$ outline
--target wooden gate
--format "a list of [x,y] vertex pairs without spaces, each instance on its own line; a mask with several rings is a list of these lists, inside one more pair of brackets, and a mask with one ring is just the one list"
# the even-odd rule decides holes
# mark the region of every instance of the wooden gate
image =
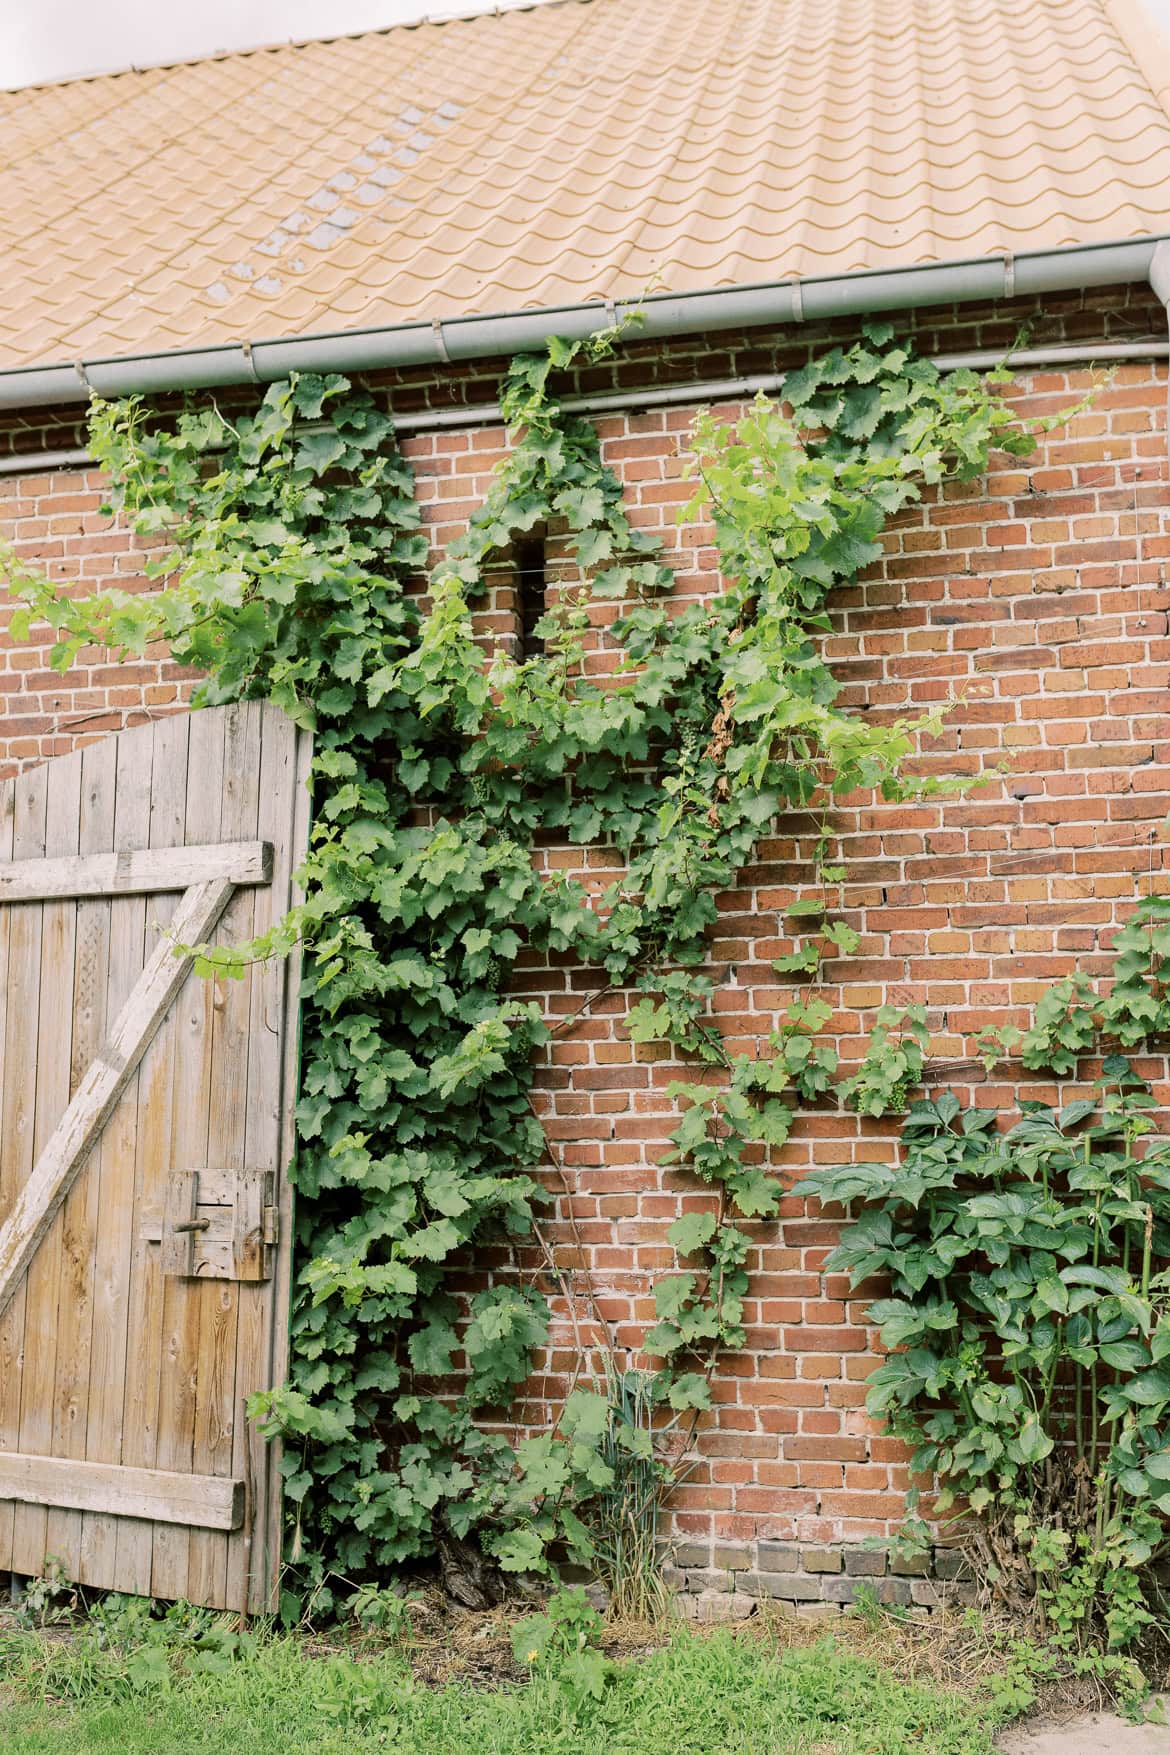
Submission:
[[87,1585],[231,1608],[268,1606],[275,1585],[280,1494],[272,1454],[244,1418],[244,1398],[282,1378],[286,1355],[290,1216],[287,1178],[296,1054],[296,965],[280,960],[254,965],[240,982],[197,977],[174,944],[246,942],[285,912],[306,837],[308,740],[271,707],[249,704],[166,718],[56,759],[0,785],[0,1570],[37,1575],[54,1556],[70,1578]]

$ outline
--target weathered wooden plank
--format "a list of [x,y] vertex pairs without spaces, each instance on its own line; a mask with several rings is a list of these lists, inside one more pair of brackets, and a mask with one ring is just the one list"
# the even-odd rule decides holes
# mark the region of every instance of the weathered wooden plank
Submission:
[[[166,1275],[164,1262],[162,1340],[164,1366],[158,1388],[157,1467],[174,1470],[192,1470],[198,1378],[200,1317],[209,1291],[190,1279]],[[175,1008],[176,1055],[173,1073],[173,1103],[169,1169],[196,1168],[208,1162],[207,1143],[210,1106],[212,1032],[216,983],[194,978],[184,985]],[[238,708],[219,713],[191,715],[187,775],[175,779],[176,790],[184,791],[184,841],[193,844],[219,839],[223,791],[226,780],[225,747],[227,724]],[[191,1597],[190,1531],[173,1525],[157,1524],[152,1535],[151,1594],[169,1599]]]
[[0,1453],[0,1495],[28,1506],[73,1508],[229,1532],[238,1527],[243,1515],[245,1482],[227,1477],[145,1469],[23,1453]]
[[215,844],[83,854],[66,857],[0,862],[0,903],[61,900],[176,891],[219,878],[237,885],[262,885],[270,881],[273,856],[272,845],[258,841],[241,841]]
[[[77,908],[71,901],[46,901],[42,909],[41,991],[38,1032],[37,1079],[34,1119],[34,1153],[38,1162],[69,1101]],[[25,1311],[19,1439],[15,1449],[42,1455],[51,1449],[53,1396],[57,1349],[57,1293],[60,1275],[61,1229],[59,1213],[55,1210],[39,1235],[37,1256],[29,1264],[25,1287]],[[81,754],[75,751],[48,764],[46,788],[46,856],[76,854],[79,834],[81,783]],[[42,1572],[47,1546],[47,1516],[44,1508],[18,1504],[14,1517],[12,1566],[15,1571],[32,1574]]]
[[[265,1212],[272,1209],[273,1175],[267,1171],[246,1168],[240,1172],[236,1198],[232,1209],[233,1219],[231,1246],[232,1278],[238,1282],[259,1282],[267,1279],[269,1271],[269,1247],[265,1240],[266,1235]],[[275,1214],[272,1232],[275,1242]]]
[[[262,1613],[277,1606],[282,1512],[278,1446],[265,1441],[245,1417],[243,1403],[249,1393],[281,1383],[287,1375],[293,1195],[287,1172],[294,1146],[294,1115],[299,1066],[299,1035],[295,1011],[301,954],[297,951],[287,959],[269,962],[254,972],[245,1149],[247,1163],[277,1164],[278,1233],[269,1285],[240,1288],[239,1395],[232,1473],[243,1472],[250,1486],[250,1515],[241,1531],[230,1537],[227,1601]],[[310,801],[308,780],[313,742],[273,708],[264,708],[258,834],[271,839],[277,852],[272,884],[266,892],[254,892],[257,933],[266,929],[299,897],[292,879],[307,846]]]
[[[33,1151],[29,1081],[35,1078],[35,1028],[30,1031],[29,1020],[39,1006],[39,906],[0,911],[0,943],[3,947],[5,1002],[0,1052],[0,1222],[7,1215],[31,1163]],[[18,1439],[20,1349],[23,1330],[23,1299],[0,1317],[0,1445],[15,1448]],[[16,811],[16,782],[8,780],[0,793],[0,848],[10,856],[14,843]],[[11,1502],[0,1502],[0,1571],[10,1571],[14,1507]],[[23,813],[17,845],[31,852],[28,826]],[[44,815],[42,791],[39,850],[43,854]]]
[[[129,1327],[134,1340],[127,1356],[123,1391],[122,1461],[128,1465],[153,1467],[156,1463],[160,1377],[166,1366],[163,1353],[163,1281],[157,1247],[137,1245],[132,1260]],[[173,1012],[147,1052],[140,1069],[134,1176],[134,1216],[162,1210],[164,1176],[170,1164],[175,1059],[178,1052],[178,1021]],[[148,837],[151,848],[181,845],[185,832],[186,793],[191,716],[168,717],[154,727]],[[146,1519],[118,1519],[114,1589],[150,1595],[154,1526]],[[146,915],[165,927],[174,912],[174,898],[163,893],[150,903]]]
[[[99,1057],[93,1062],[20,1193],[13,1211],[0,1231],[0,1312],[11,1298],[22,1273],[29,1264],[78,1168],[94,1145],[111,1110],[190,969],[190,958],[177,956],[170,938],[164,938],[155,950]],[[229,880],[218,879],[192,887],[185,895],[172,921],[173,936],[184,944],[205,941],[225,907],[234,887]]]
[[[100,1153],[91,1153],[65,1199],[60,1216],[60,1251],[56,1309],[56,1357],[52,1401],[52,1454],[84,1461],[91,1374],[91,1349],[100,1169]],[[75,942],[69,1094],[75,1090],[106,1035],[111,905],[104,897],[76,902]],[[107,738],[90,745],[81,752],[80,822],[77,845],[80,855],[107,854],[113,846],[116,781],[117,739]],[[45,1545],[71,1579],[79,1579],[83,1517],[79,1510],[49,1509]]]
[[[38,1159],[68,1102],[73,1019],[73,997],[77,910],[72,902],[47,901],[42,908],[41,978],[34,1119],[34,1157]],[[30,1264],[25,1283],[25,1310],[21,1378],[21,1414],[16,1450],[41,1454],[52,1449],[53,1391],[57,1348],[57,1290],[60,1276],[61,1224],[57,1213],[41,1235],[37,1259]],[[45,855],[64,856],[77,854],[81,787],[81,755],[79,751],[47,764]],[[14,1514],[12,1568],[21,1573],[41,1572],[47,1550],[47,1516],[44,1508],[18,1504]]]
[[[233,1214],[237,1191],[235,1179],[245,1163],[245,1118],[250,1066],[250,995],[260,972],[253,966],[243,981],[216,982],[212,1027],[207,1166],[200,1171],[200,1201],[231,1201]],[[228,1278],[202,1288],[192,1467],[203,1472],[232,1474],[235,1428],[242,1417],[237,1373],[248,1366],[237,1351],[241,1288]],[[240,706],[227,722],[219,833],[225,837],[259,836],[263,709],[258,702]],[[238,1606],[227,1594],[228,1548],[243,1538],[243,1527],[234,1537],[192,1532],[189,1583],[194,1600]],[[253,937],[258,910],[264,910],[266,891],[253,888],[236,894],[218,929],[222,941],[241,943]],[[222,1263],[217,1259],[215,1266],[232,1275],[230,1232]]]
[[170,1170],[167,1178],[160,1243],[162,1251],[160,1262],[162,1274],[187,1276],[194,1275],[196,1239],[194,1227],[197,1222],[196,1210],[199,1188],[199,1173],[197,1169]]
[[[39,1014],[41,1002],[43,910],[38,903],[13,910],[10,982],[21,994],[21,1005],[9,1011],[4,1060],[6,1126],[4,1143],[4,1188],[0,1211],[6,1214],[14,1210],[35,1159]],[[26,1291],[23,1281],[9,1311],[0,1311],[0,1450],[19,1450]],[[45,855],[49,772],[43,767],[17,776],[13,846],[17,857]],[[13,1568],[16,1506],[7,1502],[0,1506],[0,1567]]]
[[[136,1328],[130,1345],[131,1282],[135,1251],[135,1173],[139,1099],[143,1073],[161,1050],[157,1035],[108,1119],[94,1160],[99,1180],[88,1413],[84,1455],[86,1460],[119,1463],[123,1447],[122,1413],[127,1375],[142,1352],[146,1337]],[[116,758],[113,849],[140,848],[149,841],[154,748],[152,727],[110,739]],[[117,1015],[141,975],[147,954],[145,897],[129,896],[101,904],[110,914],[106,1017]],[[76,1577],[81,1584],[110,1588],[116,1581],[119,1534],[148,1527],[102,1513],[82,1513],[81,1553]]]
[[[34,1118],[34,1151],[38,1163],[69,1101],[76,924],[76,906],[70,901],[46,901],[42,909],[41,992],[38,1032],[37,1077]],[[15,1449],[41,1455],[51,1449],[53,1393],[57,1348],[57,1292],[60,1275],[61,1225],[56,1208],[39,1232],[37,1257],[29,1262],[26,1280],[19,1439]],[[46,788],[46,856],[75,854],[78,846],[81,786],[81,754],[75,751],[48,764]],[[47,1549],[47,1513],[42,1507],[17,1504],[14,1516],[12,1568],[19,1573],[41,1573]],[[2,1272],[0,1268],[0,1308],[3,1301]]]

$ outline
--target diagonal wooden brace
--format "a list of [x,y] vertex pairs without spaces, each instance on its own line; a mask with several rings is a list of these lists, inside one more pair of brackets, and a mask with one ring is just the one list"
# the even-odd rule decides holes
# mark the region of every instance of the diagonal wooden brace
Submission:
[[174,943],[193,945],[206,941],[230,899],[236,884],[231,879],[221,878],[188,887],[170,923],[169,934],[153,951],[98,1057],[92,1062],[32,1170],[0,1232],[0,1310],[2,1314],[65,1197],[190,970],[191,957],[176,954]]

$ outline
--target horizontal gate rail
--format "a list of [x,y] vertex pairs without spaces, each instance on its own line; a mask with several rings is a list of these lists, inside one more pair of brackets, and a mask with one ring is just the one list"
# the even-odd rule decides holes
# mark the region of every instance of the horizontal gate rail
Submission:
[[182,889],[222,879],[239,886],[267,884],[272,877],[272,847],[267,842],[253,841],[141,850],[5,862],[0,863],[0,903],[111,897]]
[[244,1519],[245,1481],[224,1476],[199,1475],[18,1453],[0,1453],[0,1498],[41,1505],[121,1515],[224,1531],[236,1530]]

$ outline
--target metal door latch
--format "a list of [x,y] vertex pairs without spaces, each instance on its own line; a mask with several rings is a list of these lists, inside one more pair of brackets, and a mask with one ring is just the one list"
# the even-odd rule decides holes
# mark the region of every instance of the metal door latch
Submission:
[[279,1210],[275,1203],[275,1173],[252,1168],[222,1169],[209,1167],[171,1171],[166,1180],[163,1217],[159,1235],[162,1271],[169,1275],[250,1282],[266,1280],[271,1276],[273,1253],[278,1240]]

